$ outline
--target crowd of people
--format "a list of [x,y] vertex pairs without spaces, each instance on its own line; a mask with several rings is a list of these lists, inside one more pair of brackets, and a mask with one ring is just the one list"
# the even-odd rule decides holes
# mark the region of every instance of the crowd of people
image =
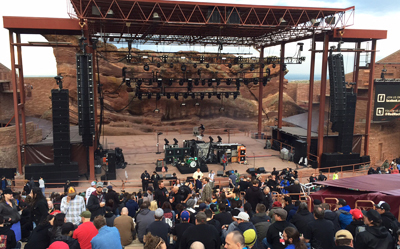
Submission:
[[[304,249],[308,248],[321,249],[369,248],[390,249],[396,248],[399,238],[399,225],[394,215],[390,212],[391,208],[386,202],[380,202],[372,209],[365,211],[350,208],[344,199],[340,199],[335,207],[315,199],[311,210],[306,202],[302,202],[300,196],[300,185],[297,179],[297,173],[288,168],[279,172],[275,168],[269,177],[263,182],[259,176],[248,178],[232,172],[229,177],[229,187],[221,188],[215,184],[213,171],[206,175],[198,170],[193,175],[193,179],[186,181],[174,180],[171,186],[166,186],[156,173],[144,175],[145,186],[137,192],[129,193],[124,191],[116,192],[111,185],[106,186],[101,182],[92,182],[85,192],[79,193],[68,181],[65,185],[63,193],[53,193],[46,198],[41,188],[30,182],[24,187],[22,194],[13,192],[5,185],[0,204],[0,248],[20,248],[20,241],[26,241],[25,249],[51,249],[55,248],[90,249],[123,248],[137,239],[144,247],[153,249],[160,248],[195,248],[218,249],[223,248],[285,249]],[[277,199],[272,195],[272,191],[292,193]],[[327,180],[322,174],[317,177],[311,176],[319,180]]]

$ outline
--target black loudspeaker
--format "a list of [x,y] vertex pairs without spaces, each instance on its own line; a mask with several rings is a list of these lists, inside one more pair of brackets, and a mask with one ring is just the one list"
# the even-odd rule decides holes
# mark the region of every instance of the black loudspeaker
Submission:
[[266,172],[264,167],[259,167],[257,170],[257,172],[258,174],[263,173],[265,173]]
[[51,91],[52,97],[53,133],[54,162],[55,166],[59,166],[63,164],[69,164],[71,155],[70,140],[69,114],[69,89],[53,89]]
[[250,174],[254,174],[257,173],[255,169],[256,168],[249,168],[245,171]]
[[79,134],[82,135],[82,141],[84,146],[93,146],[93,136],[95,133],[94,106],[93,74],[93,63],[91,54],[76,54],[77,74],[78,108],[79,130]]
[[166,164],[172,164],[173,162],[173,157],[172,156],[170,157],[166,157],[165,160]]
[[311,166],[313,169],[317,169],[318,167],[318,162],[317,161],[313,161],[311,162]]
[[274,139],[271,147],[272,150],[276,150],[279,151],[280,149],[280,145],[279,141],[275,140]]
[[343,58],[343,54],[335,54],[328,57],[329,72],[330,84],[330,93],[331,99],[330,97],[331,113],[330,118],[331,122],[341,122],[345,121],[344,119],[346,107],[346,89],[344,67]]
[[174,178],[172,174],[166,174],[165,177],[165,179],[173,179]]
[[[68,164],[62,164],[58,166],[52,163],[50,164],[35,164],[25,165],[25,175],[26,179],[31,179],[32,176],[36,181],[39,177],[43,177],[46,182],[51,183],[60,183],[62,186],[67,180],[74,181],[78,181],[79,177],[78,168],[78,162],[71,162]],[[56,186],[55,184],[51,186]]]
[[360,163],[370,162],[370,157],[371,156],[368,155],[360,157]]
[[295,164],[297,164],[302,156],[304,158],[307,157],[307,142],[302,140],[295,140],[294,143],[295,152],[293,160]]
[[108,150],[108,158],[107,156],[108,162],[108,169],[107,173],[110,174],[116,174],[116,157],[115,150]]
[[244,162],[246,158],[245,156],[240,156],[239,159],[240,162]]
[[222,171],[217,171],[217,176],[223,176],[224,172]]

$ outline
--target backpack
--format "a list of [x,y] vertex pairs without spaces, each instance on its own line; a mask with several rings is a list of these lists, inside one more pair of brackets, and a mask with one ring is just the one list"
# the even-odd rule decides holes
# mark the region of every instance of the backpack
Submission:
[[175,227],[174,226],[173,221],[173,216],[172,212],[166,212],[168,213],[164,213],[164,217],[165,223],[167,223],[170,227],[171,228]]
[[354,241],[355,241],[358,234],[362,232],[366,231],[366,226],[364,225],[360,226],[357,226],[355,230],[355,232]]

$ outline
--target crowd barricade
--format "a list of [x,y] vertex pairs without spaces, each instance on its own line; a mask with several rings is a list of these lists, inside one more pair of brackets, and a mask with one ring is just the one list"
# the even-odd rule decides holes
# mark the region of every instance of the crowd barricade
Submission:
[[361,210],[366,210],[366,211],[370,209],[375,209],[375,202],[374,202],[370,200],[358,200],[355,202],[355,206],[356,210],[357,208]]
[[331,210],[334,211],[337,209],[337,204],[338,206],[339,200],[337,198],[333,198],[329,197],[330,198],[324,198],[323,203],[328,203],[330,207]]

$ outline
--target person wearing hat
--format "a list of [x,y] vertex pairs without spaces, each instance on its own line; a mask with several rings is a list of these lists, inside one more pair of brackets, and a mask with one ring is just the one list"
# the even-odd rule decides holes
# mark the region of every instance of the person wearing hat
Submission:
[[354,238],[350,231],[347,230],[347,229],[344,229],[337,231],[335,235],[335,245],[334,249],[349,249],[353,248],[353,238]]
[[257,237],[255,229],[247,229],[247,230],[243,232],[244,242],[246,248],[259,248],[259,246],[257,244]]
[[83,211],[80,215],[82,224],[79,225],[75,230],[73,234],[73,238],[77,240],[80,245],[80,249],[91,249],[91,242],[90,242],[98,233],[98,231],[92,222],[90,221],[91,217],[91,212],[89,211]]
[[[86,191],[85,195],[86,205],[88,204],[88,201],[91,195],[95,190],[96,192],[96,181],[92,181],[91,184],[91,185]],[[67,192],[66,190],[65,192]]]
[[181,222],[176,224],[174,228],[172,229],[173,239],[178,247],[179,248],[180,243],[183,233],[188,229],[193,226],[195,225],[191,223],[190,222],[190,213],[187,211],[185,210],[181,212],[180,217]]
[[61,235],[56,237],[55,237],[53,241],[62,241],[68,244],[69,248],[72,249],[80,249],[80,245],[78,241],[77,240],[72,238],[73,233],[75,229],[75,225],[70,222],[65,222],[61,227]]
[[207,215],[203,212],[199,212],[196,216],[195,226],[190,227],[183,233],[180,244],[180,248],[190,248],[191,244],[196,241],[202,242],[205,248],[210,249],[220,249],[221,244],[221,240],[217,230],[216,230],[214,226],[207,224]]
[[161,237],[165,242],[168,249],[170,243],[169,234],[171,234],[171,229],[169,225],[166,222],[162,221],[164,213],[163,209],[159,208],[158,207],[155,211],[154,215],[155,221],[148,225],[146,231],[146,235],[149,231],[152,235]]
[[195,220],[196,210],[194,208],[196,201],[193,199],[189,199],[186,203],[186,209],[190,214],[190,223],[195,224]]
[[397,220],[394,215],[390,212],[391,209],[389,204],[383,201],[378,202],[380,203],[373,205],[376,207],[376,211],[381,215],[382,219],[382,225],[387,228],[387,229],[393,237],[397,239],[397,233],[398,229],[399,229]]
[[113,226],[115,226],[119,231],[121,238],[121,244],[124,246],[131,244],[135,236],[135,227],[133,221],[133,219],[127,214],[129,213],[127,208],[123,207],[121,211],[121,216],[115,218]]
[[360,232],[365,230],[365,226],[364,222],[363,215],[362,211],[359,209],[354,209],[350,210],[350,212],[351,216],[352,214],[353,220],[347,227],[346,225],[346,230],[348,230],[354,238],[355,236],[356,238],[356,231]]
[[21,225],[20,223],[21,217],[19,213],[17,208],[17,204],[13,196],[13,193],[11,189],[8,188],[3,191],[3,197],[0,202],[0,215],[2,215],[4,219],[4,222],[10,224],[11,226],[11,230],[15,231],[15,236],[17,240],[17,241],[21,240]]
[[142,189],[144,193],[147,190],[148,184],[150,180],[150,176],[148,172],[147,171],[146,169],[141,175],[141,177],[140,177],[142,181]]
[[359,249],[389,249],[394,248],[394,243],[393,239],[391,235],[383,225],[382,227],[382,218],[380,214],[375,210],[369,209],[364,216],[364,222],[366,226],[365,231],[361,232],[356,235],[354,248]]
[[278,201],[274,201],[276,202],[273,202],[272,207],[269,212],[268,215],[271,219],[271,223],[272,225],[275,221],[275,217],[274,214],[275,210],[279,209],[283,209],[282,207],[282,203]]
[[103,184],[102,182],[98,182],[96,185],[96,191],[93,192],[89,199],[88,203],[87,208],[91,213],[92,217],[91,218],[92,222],[96,216],[101,215],[105,216],[105,197],[103,193]]
[[82,212],[86,210],[85,202],[83,197],[78,195],[77,195],[76,191],[74,187],[69,187],[67,194],[67,196],[63,197],[61,201],[61,205],[60,210],[63,213],[65,213],[67,222],[71,222],[75,225],[79,225],[81,220],[80,215]]
[[[259,248],[258,242],[257,240],[256,229],[254,225],[250,222],[249,223],[250,218],[249,215],[245,212],[240,212],[237,216],[233,217],[236,218],[238,224],[235,230],[236,230],[240,231],[243,235],[245,239],[245,245],[249,248],[253,248],[251,247],[255,246],[255,248]],[[253,232],[248,232],[250,230]],[[246,235],[247,232],[247,237]]]
[[294,227],[294,225],[287,221],[286,222],[287,215],[287,211],[281,208],[274,210],[274,214],[275,222],[269,226],[267,233],[266,238],[263,239],[263,243],[266,248],[270,247],[276,249],[283,249],[286,247],[283,241],[284,241],[282,236],[283,232],[286,227]]
[[334,248],[334,237],[335,233],[334,226],[332,222],[324,218],[325,214],[325,210],[320,206],[314,206],[314,216],[315,220],[308,223],[308,224],[304,232],[305,243],[310,243],[312,248]]

